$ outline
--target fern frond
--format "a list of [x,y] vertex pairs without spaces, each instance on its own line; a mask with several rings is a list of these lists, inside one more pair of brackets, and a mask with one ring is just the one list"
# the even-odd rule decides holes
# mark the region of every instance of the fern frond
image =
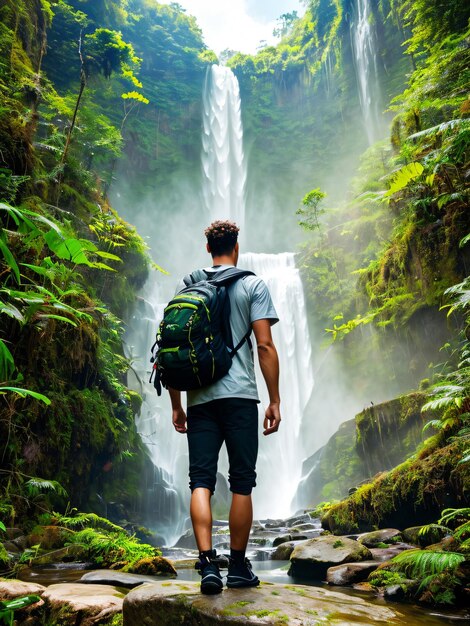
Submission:
[[437,575],[447,570],[454,571],[465,559],[465,555],[454,552],[450,552],[427,550],[414,549],[407,550],[396,556],[391,561],[393,568],[402,571],[411,578],[421,578],[432,575]]
[[25,485],[28,495],[32,497],[40,495],[41,493],[53,491],[54,492],[61,496],[66,497],[68,496],[67,491],[63,487],[58,481],[42,479],[41,478],[33,477],[26,482]]

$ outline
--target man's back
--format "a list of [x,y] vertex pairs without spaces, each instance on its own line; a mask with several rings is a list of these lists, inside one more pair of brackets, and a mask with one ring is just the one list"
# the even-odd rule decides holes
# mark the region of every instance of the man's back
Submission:
[[[269,319],[272,324],[279,321],[267,288],[263,280],[256,276],[247,276],[228,286],[228,291],[231,308],[230,323],[234,347],[238,344],[249,331],[253,322],[260,319]],[[218,399],[230,397],[244,398],[259,401],[256,383],[253,356],[249,342],[245,342],[235,355],[230,370],[223,378],[207,387],[197,390],[189,391],[187,395],[188,407]],[[225,265],[211,268],[205,268],[204,272],[213,275],[231,266]]]

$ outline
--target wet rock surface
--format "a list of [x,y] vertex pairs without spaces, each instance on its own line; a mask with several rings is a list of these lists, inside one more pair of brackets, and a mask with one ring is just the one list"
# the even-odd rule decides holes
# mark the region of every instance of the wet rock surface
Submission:
[[0,578],[0,600],[9,600],[28,595],[40,595],[47,589],[43,585],[17,580]]
[[367,547],[370,548],[376,547],[377,545],[382,543],[387,544],[392,543],[395,541],[399,541],[402,539],[402,535],[400,531],[396,529],[381,529],[379,530],[361,534],[358,537],[358,541]]
[[81,577],[78,583],[89,584],[109,585],[131,589],[136,587],[144,583],[151,583],[156,581],[156,579],[150,576],[127,573],[113,570],[97,570],[88,572]]
[[351,585],[355,583],[362,582],[366,580],[370,573],[376,570],[379,565],[379,563],[375,561],[365,561],[358,563],[349,563],[337,566],[331,567],[327,570],[327,574],[326,581],[332,585]]
[[306,576],[322,580],[325,578],[328,568],[345,563],[356,562],[368,560],[372,560],[372,555],[368,548],[354,540],[348,539],[346,537],[324,536],[302,542],[296,546],[293,551],[290,558],[291,566],[289,573],[296,576]]
[[111,622],[115,615],[121,612],[124,594],[113,586],[107,585],[92,585],[64,583],[49,586],[41,595],[46,605],[46,623],[56,623],[62,626],[91,626],[95,624],[106,624]]
[[391,608],[374,605],[362,599],[323,589],[297,585],[284,585],[265,583],[259,588],[240,590],[228,589],[215,596],[204,596],[199,593],[199,585],[195,583],[181,583],[174,581],[145,584],[135,589],[128,594],[123,603],[124,626],[171,626],[175,624],[183,624],[187,626],[195,626],[199,624],[224,624],[249,626],[263,624],[267,625],[312,626],[322,623],[330,623],[334,615],[335,626],[351,626],[355,624],[370,625],[388,624],[405,625],[406,621],[400,613]]

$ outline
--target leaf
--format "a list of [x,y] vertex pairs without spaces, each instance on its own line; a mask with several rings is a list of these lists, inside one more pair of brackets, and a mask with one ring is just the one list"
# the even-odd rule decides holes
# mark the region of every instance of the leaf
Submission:
[[21,282],[20,273],[18,265],[6,242],[0,237],[0,249],[2,252],[6,262],[8,266],[12,271],[15,277],[17,283],[20,284]]
[[15,369],[15,365],[13,357],[10,351],[3,340],[0,339],[0,377],[4,380],[8,380],[12,375]]
[[117,261],[122,263],[122,259],[118,256],[111,253],[98,250],[94,253],[99,257]]
[[33,391],[21,388],[14,387],[8,386],[0,386],[0,394],[4,394],[7,392],[12,392],[17,394],[24,398],[25,397],[29,396],[41,401],[47,405],[51,404],[51,400],[44,395]]
[[418,162],[414,162],[404,166],[394,173],[391,178],[390,187],[385,194],[385,197],[389,197],[406,187],[408,183],[420,176],[424,170],[424,167]]
[[24,317],[17,307],[16,307],[11,303],[6,303],[0,302],[0,312],[18,320],[20,323],[24,323]]
[[54,314],[44,313],[46,314],[40,313],[37,317],[41,319],[56,319],[56,320],[65,322],[75,327],[78,327],[78,324],[72,320],[63,316],[61,316]]

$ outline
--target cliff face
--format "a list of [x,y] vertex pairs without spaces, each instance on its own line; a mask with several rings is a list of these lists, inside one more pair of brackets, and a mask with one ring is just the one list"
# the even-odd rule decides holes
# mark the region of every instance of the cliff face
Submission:
[[424,438],[423,427],[427,420],[420,411],[427,399],[423,393],[412,393],[387,402],[369,407],[357,415],[354,419],[343,423],[325,445],[304,463],[303,479],[297,491],[296,500],[297,506],[316,505],[321,502],[344,498],[361,483],[377,474],[391,469],[411,456]]

